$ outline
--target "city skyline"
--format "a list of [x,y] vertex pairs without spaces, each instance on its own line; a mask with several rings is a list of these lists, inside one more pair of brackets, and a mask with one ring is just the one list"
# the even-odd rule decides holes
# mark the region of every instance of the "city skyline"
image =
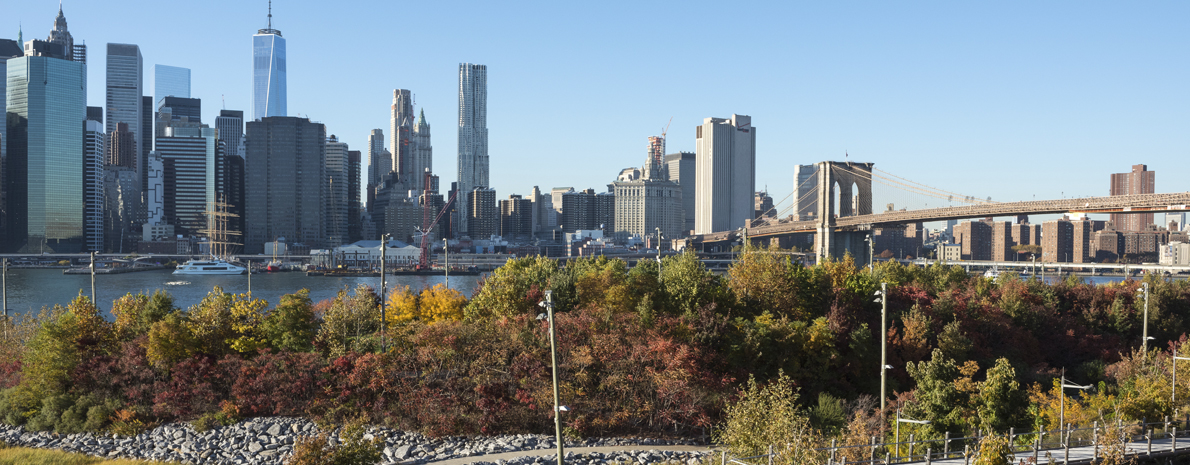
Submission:
[[[767,188],[777,201],[792,189],[793,166],[849,157],[929,184],[997,200],[1104,195],[1107,176],[1140,162],[1165,173],[1183,172],[1187,166],[1186,110],[1190,97],[1184,86],[1188,66],[1175,58],[1188,36],[1176,23],[1189,7],[1170,2],[1131,8],[1124,6],[1069,4],[1026,6],[815,6],[759,5],[756,12],[729,12],[714,18],[666,3],[589,12],[584,25],[558,20],[579,7],[526,8],[524,19],[488,6],[462,9],[412,5],[421,22],[411,25],[408,50],[399,62],[375,59],[374,52],[345,51],[326,38],[351,34],[363,40],[380,40],[384,13],[395,7],[370,1],[325,12],[310,2],[277,2],[272,25],[297,42],[289,58],[290,116],[310,116],[352,147],[365,147],[369,130],[387,127],[391,91],[411,88],[431,122],[457,113],[457,65],[465,61],[491,66],[489,110],[491,184],[500,195],[527,194],[533,185],[602,188],[621,168],[639,165],[641,142],[675,118],[667,139],[668,152],[694,151],[694,128],[705,117],[735,113],[749,114],[768,130],[757,143],[757,189]],[[266,0],[186,13],[198,24],[208,13],[222,22],[201,30],[168,30],[177,24],[150,20],[149,12],[168,13],[175,7],[131,1],[107,12],[101,5],[64,3],[76,42],[91,42],[88,105],[103,106],[103,54],[94,51],[108,42],[140,45],[145,65],[166,64],[193,69],[193,96],[208,101],[203,119],[210,122],[221,108],[251,112],[251,35],[268,24]],[[17,4],[0,24],[0,37],[11,38],[22,28],[26,39],[45,36],[58,9],[49,1]],[[749,31],[740,49],[729,40],[693,40],[643,27],[643,18],[658,16],[699,28],[717,21]],[[959,182],[953,167],[964,160],[995,160]],[[681,72],[718,57],[722,65],[709,74]],[[440,134],[439,154],[457,153],[454,134]],[[435,172],[457,173],[455,157],[440,155]],[[590,128],[615,118],[617,130],[590,137]],[[1180,190],[1176,184],[1158,183],[1157,192]],[[529,164],[537,168],[530,178],[516,173]],[[531,132],[517,127],[531,121]],[[1064,182],[1048,180],[1056,172]]]

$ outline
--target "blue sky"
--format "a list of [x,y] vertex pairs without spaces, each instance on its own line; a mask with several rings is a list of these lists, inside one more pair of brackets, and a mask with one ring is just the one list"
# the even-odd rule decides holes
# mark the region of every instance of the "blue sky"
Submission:
[[[672,116],[667,151],[694,150],[694,127],[707,117],[750,114],[757,131],[757,184],[779,200],[791,192],[793,165],[844,159],[876,163],[877,168],[935,187],[1005,201],[1108,194],[1108,176],[1142,162],[1157,172],[1157,191],[1190,191],[1190,89],[1190,2],[416,2],[276,0],[273,25],[287,38],[289,71],[288,111],[320,121],[355,149],[364,150],[370,128],[388,129],[392,89],[411,88],[432,127],[435,169],[447,186],[456,176],[457,64],[469,62],[488,65],[488,119],[492,183],[500,197],[558,186],[602,189],[624,167],[643,165],[647,136],[659,134]],[[67,0],[64,8],[73,36],[89,44],[89,104],[103,106],[105,42],[135,43],[142,47],[149,90],[153,63],[192,68],[192,96],[203,99],[205,121],[212,121],[225,97],[228,109],[250,110],[251,35],[266,24],[267,0],[187,2],[136,1],[90,2]],[[0,18],[0,37],[14,38],[20,21],[27,39],[47,36],[58,6],[54,0],[9,2]],[[943,202],[905,195],[876,199],[879,204],[940,206]]]

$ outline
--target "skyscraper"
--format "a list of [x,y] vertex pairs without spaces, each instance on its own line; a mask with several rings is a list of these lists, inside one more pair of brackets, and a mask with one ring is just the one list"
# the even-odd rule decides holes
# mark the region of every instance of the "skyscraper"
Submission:
[[755,143],[756,131],[749,116],[733,114],[731,118],[705,118],[703,124],[696,128],[696,174],[698,181],[696,189],[697,199],[695,225],[695,234],[703,234],[733,230],[744,226],[753,216],[755,184]]
[[325,236],[324,205],[325,153],[326,133],[325,126],[305,118],[287,117],[268,117],[246,123],[247,153],[245,157],[246,222],[245,253],[262,253],[264,243],[283,237],[292,243],[301,243],[314,248],[323,246]]
[[817,168],[815,165],[794,165],[794,194],[796,198],[795,202],[796,208],[795,214],[798,220],[808,219],[817,213]]
[[104,203],[104,164],[106,135],[103,125],[100,121],[89,118],[85,123],[85,153],[83,162],[84,196],[84,210],[85,245],[84,250],[102,252],[104,243],[104,229],[103,225]]
[[187,68],[156,64],[154,67],[154,95],[155,103],[168,96],[183,98],[191,98],[191,70]]
[[348,150],[348,170],[347,185],[348,207],[348,232],[347,243],[353,243],[363,238],[363,232],[361,220],[362,212],[360,198],[361,184],[361,152]]
[[[7,151],[4,168],[6,193],[7,238],[4,248],[12,252],[80,252],[84,246],[84,189],[83,167],[80,158],[84,152],[84,122],[86,118],[86,67],[84,63],[72,61],[60,51],[55,53],[7,59]],[[65,19],[59,22],[65,32]]]
[[54,26],[47,39],[47,42],[60,45],[62,48],[63,59],[85,63],[86,61],[86,46],[83,44],[76,45],[71,34],[68,30],[67,23],[60,4],[60,9],[54,23]]
[[243,135],[243,129],[244,125],[243,116],[243,111],[231,110],[221,110],[219,115],[215,121],[215,126],[219,131],[219,138],[224,141],[226,145],[225,152],[227,157],[236,156],[241,156],[239,149]]
[[[685,223],[682,196],[683,191],[681,185],[665,178],[650,175],[631,180],[614,182],[614,224],[609,226],[615,231],[618,240],[624,240],[628,235],[642,238],[654,236],[659,227],[665,239],[675,239],[683,236]],[[644,171],[648,173],[650,165],[655,163],[655,139],[651,137]],[[564,230],[572,230],[571,226],[563,224]],[[593,229],[600,227],[595,224],[587,226]],[[604,229],[608,229],[609,225],[604,224]],[[563,194],[564,199],[569,194]]]
[[141,134],[142,118],[152,117],[141,113],[141,98],[143,94],[143,60],[138,46],[133,44],[107,43],[106,77],[106,132],[114,133],[120,123],[124,123],[123,130],[131,133],[132,147],[120,146],[128,156],[127,164],[117,163],[132,168],[139,174],[144,171],[143,162],[138,159],[138,150],[151,135]]
[[178,234],[198,235],[208,228],[208,216],[205,212],[214,207],[218,191],[217,186],[221,158],[216,129],[207,127],[167,127],[163,136],[157,138],[157,150],[164,162],[164,215],[168,223],[173,224]]
[[682,191],[684,222],[682,229],[684,234],[694,230],[694,221],[696,209],[696,190],[697,180],[695,174],[695,154],[691,152],[679,152],[665,156],[668,174],[668,180],[679,184]]
[[286,45],[280,31],[272,28],[271,21],[271,2],[270,2],[267,28],[259,30],[253,37],[254,76],[253,87],[253,120],[259,120],[264,117],[287,116],[286,65]]
[[384,135],[382,129],[372,129],[368,138],[368,160],[369,164],[367,182],[368,186],[375,186],[380,182],[380,178],[392,169],[391,157],[387,164],[383,162],[384,152]]
[[394,159],[394,169],[397,173],[397,180],[408,189],[413,189],[416,182],[412,173],[414,148],[413,133],[414,117],[411,91],[406,89],[394,89],[393,94],[393,100],[391,108],[390,133],[390,150]]
[[[486,125],[486,66],[467,63],[461,63],[459,69],[458,164],[458,188],[461,193],[457,200],[457,210],[460,214],[457,229],[457,234],[469,231],[468,218],[474,216],[473,209],[468,205],[473,189],[489,187],[488,135]],[[490,202],[495,209],[495,197]]]
[[135,140],[136,135],[131,131],[128,123],[121,122],[116,124],[115,129],[110,132],[106,146],[105,164],[119,166],[135,170],[138,165],[136,160],[138,152]]
[[[1124,195],[1150,194],[1155,192],[1155,172],[1147,170],[1147,166],[1143,164],[1132,165],[1132,171],[1128,173],[1116,173],[1111,175],[1110,196]],[[1114,223],[1117,231],[1136,232],[1144,231],[1148,225],[1153,224],[1154,218],[1153,213],[1121,214],[1110,214],[1110,218]]]
[[425,185],[425,173],[433,171],[432,160],[432,151],[430,125],[426,122],[423,108],[420,112],[413,130],[413,143],[414,147],[410,172],[412,177],[411,189],[420,190],[437,190],[432,186]]
[[334,247],[347,243],[348,228],[349,180],[349,156],[348,144],[339,141],[335,135],[327,137],[325,152],[326,192],[326,234],[328,247]]

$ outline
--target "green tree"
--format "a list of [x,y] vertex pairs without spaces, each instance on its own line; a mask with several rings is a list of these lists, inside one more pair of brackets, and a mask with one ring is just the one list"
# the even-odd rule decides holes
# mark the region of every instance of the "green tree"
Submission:
[[1027,427],[1029,422],[1026,410],[1028,406],[1027,394],[1020,389],[1020,385],[1016,379],[1015,370],[1006,358],[998,358],[993,366],[987,370],[985,382],[980,383],[976,407],[981,424],[981,428],[990,429],[997,432],[1004,432],[1013,427]]
[[315,316],[308,289],[303,289],[295,293],[283,295],[277,307],[269,312],[262,325],[261,333],[266,340],[269,346],[279,350],[286,350],[296,352],[306,352],[312,350],[318,322]]
[[916,383],[915,400],[905,406],[903,413],[908,417],[920,420],[927,420],[932,423],[919,427],[925,437],[942,437],[945,432],[950,432],[952,436],[964,433],[966,429],[965,411],[969,400],[955,384],[955,380],[960,378],[960,372],[954,361],[946,357],[940,349],[934,349],[931,360],[907,364],[907,370]]
[[332,357],[338,357],[350,351],[367,352],[378,346],[377,335],[380,329],[380,315],[379,296],[368,286],[361,284],[349,295],[346,289],[341,290],[322,316],[322,322],[319,327],[316,343]]
[[511,259],[484,279],[480,288],[475,294],[465,309],[467,319],[520,315],[534,313],[537,304],[536,296],[530,294],[535,288],[539,290],[550,288],[552,283],[559,275],[557,262],[542,255]]
[[671,313],[693,315],[702,307],[713,304],[717,306],[719,312],[729,312],[732,301],[730,292],[719,277],[707,269],[694,252],[688,249],[683,253],[663,258],[660,276],[661,286],[668,299],[668,304],[663,307]]

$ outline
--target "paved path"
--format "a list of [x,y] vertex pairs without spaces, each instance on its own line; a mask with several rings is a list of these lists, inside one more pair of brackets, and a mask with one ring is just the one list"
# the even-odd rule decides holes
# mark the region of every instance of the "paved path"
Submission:
[[[632,446],[567,447],[563,450],[568,454],[572,451],[576,454],[627,452],[646,451],[670,451],[681,452],[714,450],[714,448],[706,446],[687,446],[677,445],[669,446],[653,445],[635,445]],[[494,462],[498,460],[507,460],[522,457],[556,456],[556,449],[536,449],[480,455],[428,462],[437,465],[458,465],[471,464],[477,462]]]
[[[1190,437],[1182,437],[1177,439],[1176,450],[1172,448],[1174,440],[1167,438],[1152,440],[1151,453],[1155,455],[1163,455],[1173,452],[1184,454],[1190,451]],[[1069,449],[1069,464],[1090,463],[1096,456],[1095,446],[1090,445],[1086,446],[1074,447]],[[1047,463],[1046,452],[1048,451],[1055,464],[1063,464],[1066,460],[1064,448],[1038,450],[1038,463]],[[1143,456],[1148,455],[1150,451],[1148,444],[1142,439],[1127,444],[1126,450],[1129,455],[1136,455]],[[933,460],[930,464],[947,465],[963,465],[974,462],[973,456],[968,463],[960,454],[958,458]],[[1029,459],[1033,456],[1031,451],[1018,451],[1016,455],[1016,462]],[[1100,445],[1098,458],[1102,458],[1104,448]],[[924,463],[924,461],[912,462],[915,463]]]

